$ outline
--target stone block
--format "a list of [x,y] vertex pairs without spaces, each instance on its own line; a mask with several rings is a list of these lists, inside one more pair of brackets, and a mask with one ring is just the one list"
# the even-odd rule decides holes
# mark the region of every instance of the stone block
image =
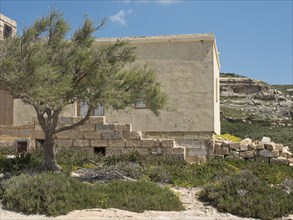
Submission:
[[263,143],[270,143],[271,141],[272,140],[268,137],[263,137],[261,141]]
[[89,147],[90,145],[90,141],[86,139],[74,139],[73,142],[73,146],[78,147]]
[[179,144],[181,146],[191,148],[200,148],[204,147],[201,145],[203,145],[202,141],[193,139],[184,139],[180,141]]
[[70,137],[70,130],[66,130],[68,131],[63,131],[56,134],[56,137],[59,139],[69,139]]
[[253,143],[249,145],[248,146],[248,150],[256,150],[256,145],[257,144]]
[[132,131],[129,133],[129,135],[128,139],[131,140],[140,140],[141,138],[140,134],[138,132]]
[[287,165],[288,163],[288,159],[283,157],[279,157],[277,158],[270,158],[270,163],[275,164],[282,164]]
[[83,132],[76,130],[69,130],[69,137],[72,139],[82,139],[83,137]]
[[37,123],[34,127],[34,131],[43,131],[41,126],[38,124]]
[[235,150],[240,150],[240,143],[236,143],[232,142],[233,143],[229,143],[229,148]]
[[13,136],[19,136],[19,130],[17,129],[6,128],[8,129],[3,129],[2,131],[2,135]]
[[202,156],[206,157],[207,155],[207,149],[205,148],[185,148],[185,157],[191,157]]
[[72,144],[72,140],[70,139],[59,139],[58,141],[57,139],[57,143],[58,147],[70,147],[74,144]]
[[192,157],[185,157],[185,160],[190,163],[201,163],[206,162],[206,157],[204,156],[196,156]]
[[261,142],[255,142],[256,148],[257,149],[259,150],[264,149],[264,144]]
[[248,151],[240,152],[239,156],[243,158],[253,158],[255,155],[255,151],[253,150]]
[[89,124],[96,124],[94,125],[99,124],[105,124],[105,117],[103,116],[90,116],[89,120]]
[[223,147],[229,147],[230,142],[225,140],[224,140],[221,145]]
[[95,131],[96,125],[92,124],[86,124],[78,126],[78,130],[81,131]]
[[117,140],[122,139],[122,133],[119,131],[109,131],[103,130],[105,131],[101,131],[101,138],[105,140]]
[[[151,154],[156,155],[163,155],[167,153],[167,148],[157,147],[159,148],[150,148]],[[170,151],[169,152],[170,154]]]
[[175,140],[173,139],[162,139],[161,142],[162,147],[171,148],[173,148],[175,145]]
[[229,155],[229,148],[227,147],[217,147],[219,148],[215,148],[215,154],[222,155]]
[[276,146],[275,148],[275,143],[273,142],[269,142],[271,143],[264,143],[264,145],[265,149],[270,150],[275,150]]
[[98,125],[94,125],[96,126],[96,130],[99,131],[114,131],[114,124],[96,124]]
[[101,133],[97,131],[87,131],[89,132],[84,132],[83,134],[85,139],[101,139]]
[[184,156],[184,148],[179,147],[176,147],[172,148],[168,148],[166,149],[167,151],[168,156],[169,154],[172,155],[182,155],[183,158]]
[[269,157],[255,157],[255,161],[258,162],[262,162],[269,163],[270,159]]
[[91,147],[107,147],[108,145],[108,140],[101,140],[95,139],[97,140],[90,140],[90,143]]
[[213,133],[211,132],[199,132],[198,135],[198,139],[201,140],[209,139],[213,137]]
[[282,152],[283,148],[283,144],[275,144],[275,149],[278,150],[280,151],[278,152]]
[[234,159],[238,159],[240,156],[240,152],[231,150],[229,153],[229,156]]
[[248,146],[250,145],[242,144],[240,142],[239,149],[241,151],[247,151],[248,150]]
[[154,140],[152,140],[142,139],[141,142],[141,146],[144,148],[150,148],[154,147]]
[[259,151],[259,156],[262,157],[278,157],[279,155],[279,151],[274,150],[270,150],[264,149]]
[[6,141],[0,141],[0,148],[4,148],[8,147],[8,142]]
[[240,143],[240,149],[241,151],[245,151],[248,150],[248,146],[251,145],[252,145],[252,140],[250,138],[247,138],[243,139]]
[[287,158],[287,159],[289,163],[293,163],[293,158]]
[[142,144],[141,145],[141,140],[130,140],[126,142],[126,147],[129,148],[141,148]]
[[109,140],[108,145],[110,147],[123,147],[124,148],[126,143],[125,142],[124,140]]
[[31,130],[27,129],[20,129],[19,132],[19,136],[22,137],[27,137],[31,136],[32,132]]
[[45,139],[45,136],[43,132],[41,131],[35,131],[34,133],[33,131],[32,137],[35,139]]

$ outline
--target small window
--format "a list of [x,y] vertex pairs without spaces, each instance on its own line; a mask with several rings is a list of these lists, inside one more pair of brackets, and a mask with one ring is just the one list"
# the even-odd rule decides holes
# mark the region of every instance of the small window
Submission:
[[5,24],[4,25],[4,35],[3,33],[4,38],[7,38],[12,36],[12,27]]
[[135,105],[135,109],[146,109],[147,107],[144,101],[142,100],[138,101]]
[[100,154],[104,156],[105,156],[106,152],[106,148],[104,147],[94,147],[94,153],[96,154]]

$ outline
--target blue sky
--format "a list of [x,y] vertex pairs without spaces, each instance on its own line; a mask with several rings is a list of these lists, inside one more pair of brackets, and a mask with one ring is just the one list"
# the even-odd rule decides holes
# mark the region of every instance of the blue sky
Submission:
[[78,0],[73,1],[65,0],[61,1],[31,0],[0,0],[0,12],[17,21],[19,33],[35,19],[48,13],[52,7],[63,12],[66,19],[72,26],[73,30],[81,24],[85,14],[97,22],[107,16],[108,21],[105,27],[96,33],[96,37],[152,36],[157,35],[207,33],[213,32],[216,37],[222,67],[220,72],[232,72],[268,82],[270,84],[293,84],[292,55],[293,48],[292,43],[292,17],[293,5],[292,0],[260,1],[217,1],[149,0],[94,1]]

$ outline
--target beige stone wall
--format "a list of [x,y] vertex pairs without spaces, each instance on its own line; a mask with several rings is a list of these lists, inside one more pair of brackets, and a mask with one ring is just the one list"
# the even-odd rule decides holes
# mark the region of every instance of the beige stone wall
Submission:
[[[219,110],[219,103],[215,102],[216,96],[215,79],[219,80],[219,66],[216,48],[213,34],[202,34],[200,35],[181,35],[156,37],[136,38],[127,38],[131,43],[137,46],[137,59],[136,64],[143,65],[147,64],[148,67],[156,70],[158,79],[161,83],[168,96],[168,104],[165,110],[162,110],[160,117],[155,117],[148,109],[128,109],[124,111],[116,111],[106,110],[106,114],[108,122],[129,123],[133,124],[133,129],[145,132],[155,132],[162,131],[167,132],[184,131],[213,132],[220,133]],[[97,39],[97,44],[102,44],[111,40],[113,41],[116,39]]]
[[[219,104],[219,85],[215,85],[219,78],[219,66],[218,54],[213,34],[201,34],[197,35],[182,35],[134,38],[125,38],[137,46],[137,60],[135,64],[144,65],[156,70],[158,79],[161,83],[164,90],[168,95],[168,103],[165,109],[161,111],[160,117],[157,117],[147,109],[128,109],[119,112],[106,109],[107,122],[112,123],[131,123],[134,131],[151,132],[201,132],[220,133]],[[25,106],[18,100],[14,100],[14,125],[20,125],[32,120],[35,114],[32,107]],[[77,104],[68,107],[63,113],[63,116],[77,116]],[[97,39],[95,44],[100,45],[112,43],[117,39]]]

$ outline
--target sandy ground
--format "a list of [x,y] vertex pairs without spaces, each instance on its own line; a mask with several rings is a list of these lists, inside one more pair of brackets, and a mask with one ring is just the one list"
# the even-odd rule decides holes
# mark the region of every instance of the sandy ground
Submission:
[[[201,202],[195,199],[197,192],[201,189],[197,188],[188,189],[179,187],[172,189],[180,194],[180,198],[184,205],[186,209],[185,211],[176,212],[174,211],[170,212],[160,211],[146,211],[143,213],[136,213],[123,210],[115,209],[98,209],[78,210],[71,212],[67,215],[59,216],[54,218],[41,215],[26,215],[5,210],[0,207],[0,220],[18,220],[16,219],[24,220],[33,219],[31,220],[48,219],[52,220],[55,219],[65,220],[78,219],[78,220],[85,219],[108,219],[115,220],[113,219],[130,220],[141,220],[145,219],[162,220],[202,220],[211,219],[218,220],[222,219],[224,220],[233,219],[237,220],[250,219],[248,218],[241,218],[230,214],[224,213],[219,213],[214,207],[206,206]],[[293,215],[281,219],[286,220],[293,220]]]

